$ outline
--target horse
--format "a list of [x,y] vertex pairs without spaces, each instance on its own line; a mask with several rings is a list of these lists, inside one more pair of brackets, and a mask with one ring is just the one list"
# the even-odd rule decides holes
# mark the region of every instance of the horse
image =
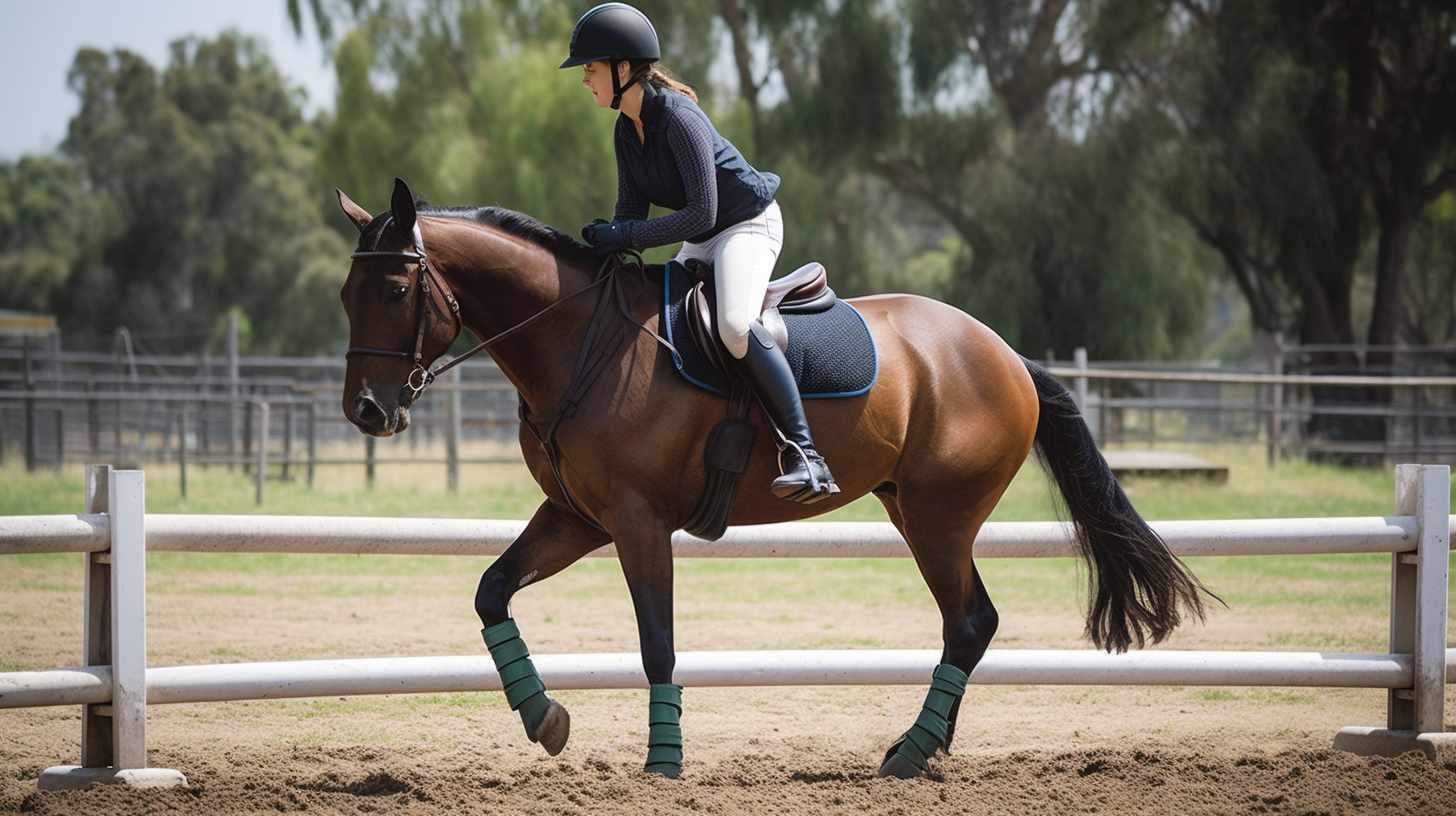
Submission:
[[[520,394],[522,456],[546,497],[519,536],[482,574],[473,603],[510,705],[520,715],[527,737],[555,756],[569,739],[570,714],[548,694],[509,610],[515,592],[552,576],[603,545],[614,543],[633,603],[649,697],[649,737],[645,771],[676,778],[682,769],[682,688],[674,684],[673,569],[672,533],[683,526],[705,484],[704,441],[724,412],[725,398],[684,381],[657,329],[662,286],[641,264],[601,258],[565,234],[523,214],[500,208],[433,208],[417,203],[404,180],[396,179],[389,210],[374,217],[336,189],[339,204],[361,234],[341,296],[350,326],[342,409],[362,433],[384,438],[408,428],[410,406],[433,377],[431,367],[469,327]],[[805,410],[842,492],[810,506],[774,497],[767,487],[780,472],[772,445],[753,450],[730,512],[733,525],[785,522],[828,512],[871,493],[907,543],[942,618],[943,651],[918,719],[885,753],[880,776],[924,775],[936,753],[949,753],[965,685],[990,643],[1000,620],[973,559],[977,534],[1033,448],[1062,496],[1089,582],[1085,635],[1097,646],[1114,653],[1163,641],[1186,617],[1204,618],[1203,586],[1136,512],[1109,468],[1067,389],[977,319],[949,305],[916,295],[888,294],[850,299],[874,337],[880,364],[875,385],[861,396],[811,400]],[[767,429],[760,410],[751,421]]]

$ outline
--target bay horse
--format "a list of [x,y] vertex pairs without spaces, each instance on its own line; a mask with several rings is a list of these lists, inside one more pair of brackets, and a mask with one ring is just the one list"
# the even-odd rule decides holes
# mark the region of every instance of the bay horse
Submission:
[[[509,611],[518,590],[550,577],[601,546],[614,542],[635,610],[649,697],[649,742],[645,770],[676,778],[681,769],[681,687],[674,685],[673,536],[692,512],[705,483],[704,440],[725,411],[723,398],[680,378],[657,330],[661,287],[639,264],[603,263],[589,248],[525,215],[498,208],[420,209],[406,184],[397,178],[389,210],[375,217],[336,190],[340,206],[362,234],[340,296],[351,326],[342,407],[349,420],[367,435],[389,436],[407,429],[411,404],[433,377],[430,367],[468,326],[521,395],[523,420],[520,437],[525,462],[546,497],[517,539],[484,571],[474,600],[486,644],[529,737],[555,756],[567,742],[570,715],[549,697]],[[775,447],[760,445],[750,460],[729,518],[735,526],[788,521],[821,514],[873,492],[909,546],[943,620],[943,655],[916,723],[887,750],[879,774],[905,777],[923,774],[936,753],[949,751],[967,677],[983,657],[999,622],[973,557],[978,532],[1034,446],[1065,502],[1089,581],[1086,634],[1096,646],[1115,652],[1164,640],[1187,614],[1202,619],[1204,588],[1135,511],[1108,467],[1066,388],[972,316],[935,300],[905,294],[852,298],[878,346],[879,380],[862,396],[807,401],[808,420],[843,492],[810,506],[775,498],[767,486],[779,474]]]

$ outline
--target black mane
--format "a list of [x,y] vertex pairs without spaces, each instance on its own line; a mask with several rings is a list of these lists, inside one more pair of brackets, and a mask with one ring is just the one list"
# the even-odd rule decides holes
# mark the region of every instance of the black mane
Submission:
[[[492,227],[513,236],[530,241],[558,255],[590,261],[596,258],[590,248],[578,242],[571,236],[528,215],[497,206],[475,207],[439,207],[431,205],[423,199],[416,199],[416,212],[420,216],[452,218],[469,221]],[[392,213],[386,211],[376,217],[360,236],[359,250],[376,250],[386,226],[393,222]]]
[[595,257],[590,248],[580,243],[568,234],[523,213],[496,206],[476,207],[435,207],[422,200],[417,200],[417,214],[422,216],[456,218],[494,227],[510,235],[529,240],[556,254],[571,257],[575,255],[587,258]]

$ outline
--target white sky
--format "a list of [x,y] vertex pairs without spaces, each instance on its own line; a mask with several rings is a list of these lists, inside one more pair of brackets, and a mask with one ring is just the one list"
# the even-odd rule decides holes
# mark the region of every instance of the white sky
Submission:
[[22,155],[53,150],[64,138],[69,120],[77,111],[79,101],[66,85],[66,75],[78,48],[90,46],[109,52],[121,46],[139,54],[160,69],[169,62],[168,44],[191,34],[210,39],[230,27],[261,41],[287,81],[308,91],[307,112],[332,107],[336,80],[305,14],[305,37],[296,37],[287,16],[285,0],[0,0],[0,161],[16,159]]

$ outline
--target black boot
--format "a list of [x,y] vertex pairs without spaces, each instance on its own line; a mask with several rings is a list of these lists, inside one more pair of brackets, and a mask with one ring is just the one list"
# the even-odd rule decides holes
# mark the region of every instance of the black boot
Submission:
[[787,448],[781,463],[783,474],[772,483],[771,490],[778,497],[809,504],[840,492],[822,456],[815,450],[793,374],[783,353],[774,343],[767,330],[755,321],[752,325],[746,355],[738,361],[739,369],[760,401],[766,412],[786,438]]

